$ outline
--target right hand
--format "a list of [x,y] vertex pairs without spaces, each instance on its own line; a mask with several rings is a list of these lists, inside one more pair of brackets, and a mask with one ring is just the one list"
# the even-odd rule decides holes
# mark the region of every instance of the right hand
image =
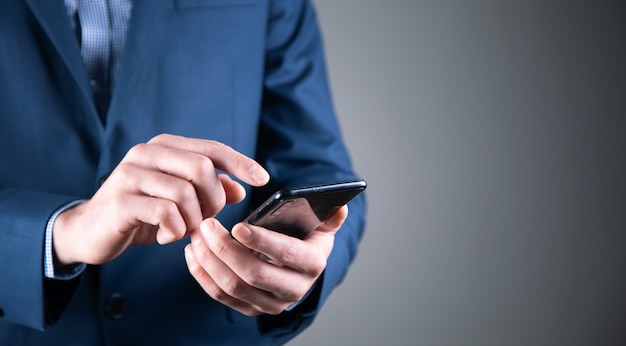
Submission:
[[262,186],[268,182],[270,176],[259,164],[228,146],[215,141],[160,134],[144,144],[137,145],[130,150],[92,198],[60,214],[55,222],[53,236],[53,249],[60,264],[80,263],[101,264],[111,261],[132,245],[152,243],[156,241],[161,244],[177,241],[188,235],[191,230],[198,227],[203,219],[215,216],[227,203],[237,203],[245,198],[245,189],[226,174],[217,172],[218,169],[254,186]]

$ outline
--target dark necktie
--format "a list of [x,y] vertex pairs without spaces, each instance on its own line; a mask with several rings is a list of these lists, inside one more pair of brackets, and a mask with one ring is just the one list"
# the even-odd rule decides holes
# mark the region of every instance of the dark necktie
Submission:
[[104,125],[111,97],[116,72],[124,42],[126,30],[132,5],[129,0],[66,0],[65,2],[80,44],[81,52],[88,74],[96,108],[96,109]]

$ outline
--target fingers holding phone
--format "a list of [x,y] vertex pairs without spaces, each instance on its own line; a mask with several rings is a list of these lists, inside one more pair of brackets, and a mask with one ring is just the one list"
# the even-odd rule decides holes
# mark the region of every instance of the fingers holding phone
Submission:
[[216,300],[244,314],[252,316],[264,313],[277,314],[303,299],[323,272],[334,243],[334,236],[341,226],[347,215],[347,207],[342,207],[325,222],[316,229],[310,232],[304,240],[258,226],[239,222],[230,233],[216,219],[208,219],[203,222],[199,230],[194,230],[191,235],[191,243],[185,249],[185,255],[189,271],[206,293]]
[[269,262],[276,265],[289,267],[304,273],[313,273],[319,275],[325,266],[325,260],[330,254],[334,240],[335,233],[340,229],[348,214],[348,206],[344,205],[332,213],[328,218],[312,231],[308,232],[303,240],[268,228],[242,223],[235,225],[231,233],[236,240],[246,247],[260,254]]
[[185,255],[190,273],[210,296],[228,306],[248,315],[257,315],[262,313],[277,314],[305,297],[323,272],[333,247],[335,235],[347,218],[348,210],[346,203],[365,189],[365,182],[360,180],[302,187],[278,191],[242,222],[237,224],[230,233],[216,220],[210,219],[203,221],[199,230],[194,230],[191,235],[191,244],[185,248]]

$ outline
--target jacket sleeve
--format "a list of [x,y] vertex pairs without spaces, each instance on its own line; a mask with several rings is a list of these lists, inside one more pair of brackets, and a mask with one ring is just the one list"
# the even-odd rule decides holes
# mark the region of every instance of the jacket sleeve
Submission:
[[[273,181],[257,197],[260,201],[276,188],[351,179],[356,177],[334,112],[326,74],[322,41],[313,7],[309,1],[284,0],[271,2],[268,30],[263,102],[263,113],[261,119],[257,158],[270,172]],[[365,226],[365,198],[363,193],[349,204],[349,217],[336,235],[333,251],[328,261],[326,270],[309,297],[295,309],[277,316],[263,316],[258,319],[261,332],[273,335],[277,343],[284,343],[311,324],[317,312],[330,293],[343,279],[351,262],[354,258]]]
[[[9,188],[0,188],[0,251],[2,267],[0,271],[0,319],[39,330],[43,330],[46,322],[51,322],[57,318],[65,304],[61,304],[59,299],[50,300],[44,299],[48,293],[57,296],[54,292],[68,292],[67,287],[60,289],[59,285],[75,287],[76,279],[68,282],[56,283],[44,279],[43,267],[44,233],[48,220],[54,211],[71,200],[73,198],[56,194]],[[49,302],[55,302],[54,306],[47,307]],[[66,297],[63,301],[67,302],[70,297]]]

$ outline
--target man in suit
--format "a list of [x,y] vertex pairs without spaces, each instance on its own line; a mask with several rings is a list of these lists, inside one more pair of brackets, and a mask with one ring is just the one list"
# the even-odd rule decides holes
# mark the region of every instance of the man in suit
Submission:
[[358,197],[302,240],[240,222],[248,212],[278,188],[355,178],[333,111],[326,78],[321,41],[312,5],[305,0],[58,0],[9,0],[0,2],[0,286],[0,345],[95,345],[282,344],[308,326],[333,288],[341,282],[355,253],[364,228],[364,196]]

